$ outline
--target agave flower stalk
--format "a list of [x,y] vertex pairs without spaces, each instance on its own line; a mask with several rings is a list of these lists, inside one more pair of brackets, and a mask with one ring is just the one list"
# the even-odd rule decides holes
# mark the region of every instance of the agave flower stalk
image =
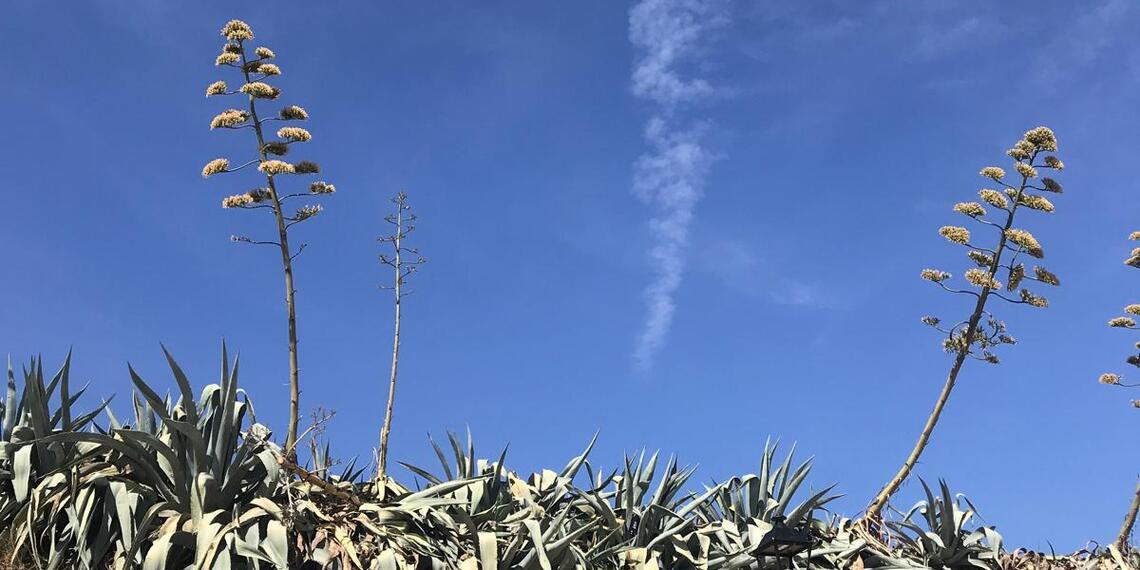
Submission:
[[405,247],[404,241],[415,229],[414,223],[417,218],[407,201],[407,194],[401,191],[391,200],[395,206],[395,212],[385,217],[385,221],[393,226],[393,233],[381,237],[377,240],[391,246],[391,254],[382,254],[378,257],[381,263],[391,268],[393,272],[392,286],[385,285],[381,288],[393,291],[394,305],[394,329],[388,395],[377,455],[377,466],[376,479],[379,489],[385,488],[388,449],[394,406],[395,391],[397,379],[399,354],[401,343],[401,311],[403,297],[409,293],[405,288],[407,280],[425,261],[416,248]]
[[279,249],[284,279],[288,334],[290,409],[285,448],[291,455],[297,442],[300,390],[299,379],[297,327],[293,262],[304,248],[304,243],[295,251],[290,247],[289,232],[292,227],[318,215],[322,210],[321,205],[303,205],[290,214],[285,209],[286,203],[298,198],[325,195],[335,192],[335,186],[320,181],[309,184],[308,191],[281,195],[282,177],[320,173],[320,166],[306,159],[293,163],[276,158],[286,155],[294,145],[311,141],[309,130],[294,126],[282,126],[276,133],[277,139],[268,139],[265,130],[274,122],[305,121],[309,116],[303,108],[293,105],[282,107],[277,116],[261,116],[258,104],[278,100],[282,91],[267,81],[281,74],[281,69],[273,62],[276,56],[271,49],[261,46],[249,51],[248,42],[254,38],[251,27],[239,20],[232,20],[220,31],[227,41],[216,61],[217,66],[234,68],[240,75],[242,86],[232,91],[224,81],[216,81],[207,87],[206,96],[244,96],[247,100],[245,109],[228,109],[217,115],[211,122],[211,129],[252,129],[257,145],[255,157],[234,167],[227,158],[219,158],[208,162],[201,173],[206,177],[224,173],[232,173],[254,165],[265,177],[265,186],[224,198],[221,206],[229,209],[264,210],[272,212],[276,227],[276,239],[258,240],[243,236],[232,236],[234,242],[273,246]]
[[[945,225],[938,232],[950,242],[967,249],[967,256],[974,265],[963,273],[971,289],[959,289],[948,285],[951,275],[938,269],[924,269],[920,276],[950,292],[973,298],[973,309],[968,318],[944,329],[941,320],[932,316],[923,317],[922,321],[947,335],[942,346],[954,359],[946,380],[912,450],[896,473],[881,490],[867,508],[865,518],[869,521],[877,520],[888,501],[910,474],[924,451],[953,390],[964,363],[969,357],[997,365],[998,359],[993,352],[994,347],[1017,342],[1006,333],[1005,325],[987,310],[987,302],[993,297],[1010,303],[1045,308],[1049,301],[1021,286],[1028,280],[1054,286],[1060,285],[1057,276],[1042,266],[1034,266],[1031,271],[1018,259],[1025,255],[1037,259],[1044,258],[1043,248],[1031,233],[1013,226],[1018,212],[1026,209],[1052,213],[1055,207],[1042,193],[1061,193],[1062,186],[1050,177],[1039,178],[1038,169],[1062,170],[1064,164],[1054,156],[1044,154],[1058,150],[1055,134],[1045,126],[1029,130],[1007,153],[1014,161],[1016,183],[1007,182],[1005,170],[994,166],[983,168],[979,173],[1001,189],[981,189],[980,199],[997,212],[991,217],[984,206],[976,201],[955,204],[954,210],[996,235],[996,245],[987,248],[976,244],[969,228]],[[999,272],[1007,279],[1005,286],[998,280]],[[1003,294],[1017,291],[1017,298]]]
[[[1140,508],[1140,483],[1138,483],[1124,521],[1114,544],[1120,551],[1125,552]],[[1140,318],[1140,304],[1134,303],[1123,307],[1123,316],[1114,317],[1108,321],[1109,327],[1134,330],[1140,329],[1137,325],[1136,318]],[[1136,387],[1140,385],[1136,383],[1127,383],[1122,375],[1111,372],[1105,372],[1099,378],[1099,382],[1107,385],[1123,387]],[[1129,257],[1123,262],[1130,267],[1140,268],[1140,247],[1132,248]],[[1140,352],[1129,355],[1124,361],[1128,364],[1140,369]],[[1140,231],[1134,231],[1129,236],[1129,240],[1140,241]],[[1140,400],[1131,400],[1134,407],[1140,408]],[[1140,351],[1140,341],[1134,345],[1136,350]]]

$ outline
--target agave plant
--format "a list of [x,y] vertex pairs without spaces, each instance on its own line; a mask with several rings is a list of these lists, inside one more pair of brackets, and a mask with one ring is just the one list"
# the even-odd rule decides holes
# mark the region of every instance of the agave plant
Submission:
[[74,445],[79,450],[56,467],[31,491],[31,498],[18,513],[15,546],[18,552],[25,548],[36,560],[45,560],[47,568],[97,568],[109,560],[116,566],[142,564],[145,569],[210,568],[223,559],[220,567],[260,569],[287,567],[287,544],[283,510],[273,499],[280,491],[282,480],[276,447],[268,440],[268,430],[246,418],[252,408],[237,387],[238,361],[231,366],[224,346],[220,383],[207,386],[196,401],[185,374],[167,351],[167,358],[181,395],[176,402],[161,397],[131,368],[130,373],[136,389],[134,423],[123,425],[111,414],[110,429],[102,432],[61,431],[35,439],[40,445]]
[[901,520],[887,522],[888,527],[898,535],[900,554],[908,558],[920,560],[928,567],[936,569],[967,569],[972,568],[995,569],[1000,567],[1002,536],[992,527],[983,526],[972,530],[967,528],[976,511],[968,499],[960,495],[955,497],[944,480],[939,481],[940,495],[936,497],[926,482],[920,480],[927,499],[919,502],[906,513]]
[[464,445],[455,434],[448,433],[451,459],[438,443],[429,438],[441,466],[442,476],[413,465],[402,465],[429,483],[437,486],[448,483],[470,482],[454,489],[449,496],[456,501],[446,510],[458,522],[468,544],[463,561],[466,568],[564,568],[571,568],[584,562],[586,553],[575,543],[598,523],[595,519],[582,516],[580,509],[584,502],[575,498],[580,492],[572,483],[584,466],[596,440],[591,440],[582,454],[570,460],[560,472],[548,470],[523,478],[505,468],[506,448],[501,452],[496,462],[478,459],[470,432]]
[[6,396],[0,401],[0,509],[0,528],[9,528],[16,512],[28,499],[30,490],[46,476],[56,470],[74,454],[74,445],[64,442],[44,442],[39,439],[55,433],[86,430],[109,403],[104,402],[94,410],[79,413],[73,408],[85,391],[86,387],[72,393],[70,387],[71,356],[69,352],[62,366],[50,380],[45,383],[42,358],[34,358],[23,370],[23,390],[18,392],[16,379],[11,363],[8,363]]
[[759,473],[732,478],[721,485],[710,503],[701,507],[699,513],[705,524],[711,527],[709,532],[714,551],[720,554],[709,561],[710,568],[749,568],[756,562],[755,551],[760,542],[771,529],[774,517],[785,517],[786,524],[794,527],[811,526],[815,512],[840,496],[831,493],[834,486],[829,486],[806,497],[798,503],[793,502],[810,471],[811,459],[805,460],[793,468],[795,450],[794,445],[779,466],[773,467],[778,445],[767,441],[761,459]]

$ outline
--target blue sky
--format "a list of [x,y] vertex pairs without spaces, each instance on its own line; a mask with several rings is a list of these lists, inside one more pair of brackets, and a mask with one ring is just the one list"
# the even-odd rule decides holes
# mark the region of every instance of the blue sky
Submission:
[[[170,382],[158,345],[167,344],[200,385],[213,379],[222,338],[242,354],[244,382],[263,421],[284,432],[287,374],[278,260],[270,250],[230,244],[228,235],[269,231],[268,218],[218,208],[221,198],[256,184],[254,176],[202,180],[203,162],[250,147],[246,132],[209,132],[208,120],[226,104],[202,97],[206,84],[222,77],[212,63],[221,42],[216,30],[230,17],[244,18],[279,57],[284,101],[308,108],[314,141],[305,149],[339,190],[294,238],[310,244],[297,266],[304,406],[336,409],[329,433],[341,456],[370,454],[382,415],[392,307],[377,285],[388,276],[375,261],[389,195],[406,189],[421,217],[415,241],[429,260],[408,300],[393,449],[395,459],[434,465],[425,434],[470,428],[486,456],[511,443],[511,464],[521,472],[561,465],[601,430],[595,461],[614,467],[623,452],[645,447],[676,453],[708,480],[754,471],[765,437],[777,437],[816,457],[814,486],[838,482],[846,513],[860,509],[907,453],[950,365],[935,334],[917,321],[922,314],[964,315],[969,307],[916,278],[929,265],[961,273],[966,261],[935,230],[958,219],[949,206],[976,195],[981,165],[1005,163],[1004,151],[1027,129],[1045,123],[1057,131],[1066,168],[1057,213],[1022,222],[1041,240],[1064,287],[1051,292],[1051,309],[996,306],[1021,344],[1002,351],[1000,367],[969,364],[918,474],[968,494],[1014,546],[1066,550],[1114,536],[1137,475],[1130,394],[1096,385],[1097,374],[1118,367],[1134,339],[1103,324],[1136,296],[1137,276],[1120,264],[1140,219],[1130,168],[1135,161],[1140,7],[1126,0],[1067,3],[955,1],[786,2],[721,0],[711,25],[671,68],[687,80],[707,80],[709,92],[674,106],[634,90],[631,75],[640,53],[630,41],[630,4],[619,2],[541,3],[213,3],[189,12],[173,2],[16,3],[0,26],[7,133],[2,155],[7,213],[1,225],[0,346],[18,360],[41,352],[53,366],[74,345],[76,371],[100,393],[128,394],[127,361],[160,386]],[[697,127],[704,163],[679,256],[679,281],[668,295],[674,311],[647,367],[633,358],[647,323],[645,292],[661,274],[648,254],[662,239],[649,225],[662,211],[633,192],[639,158],[654,155],[646,124],[663,113],[682,134]],[[900,506],[917,499],[916,483],[904,487]]]

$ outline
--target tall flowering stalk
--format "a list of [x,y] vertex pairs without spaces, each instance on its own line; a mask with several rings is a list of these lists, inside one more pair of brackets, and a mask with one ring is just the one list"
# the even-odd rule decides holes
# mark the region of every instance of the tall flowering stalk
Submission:
[[[1120,551],[1125,551],[1140,509],[1140,482],[1138,482],[1128,511],[1114,544]],[[1128,305],[1123,308],[1124,315],[1115,317],[1108,321],[1109,327],[1133,330],[1140,330],[1136,320],[1140,313],[1140,304],[1133,303]],[[1099,382],[1107,385],[1125,387],[1138,387],[1140,383],[1125,383],[1124,378],[1119,373],[1107,372],[1099,376]],[[1140,246],[1132,249],[1130,255],[1123,263],[1134,268],[1140,268]],[[1136,342],[1134,346],[1138,352],[1129,355],[1124,361],[1128,364],[1140,369],[1140,342]],[[1140,241],[1140,231],[1135,231],[1130,234],[1129,239],[1135,241]],[[1140,400],[1131,400],[1134,407],[1140,408]]]
[[265,186],[222,199],[222,207],[227,209],[264,210],[272,212],[276,225],[277,239],[257,240],[243,236],[232,236],[234,242],[275,246],[280,253],[284,277],[288,327],[290,410],[285,449],[293,454],[297,439],[300,394],[293,262],[304,248],[304,243],[295,251],[289,246],[289,232],[292,227],[314,217],[322,211],[321,205],[303,205],[287,214],[285,205],[298,198],[322,196],[335,192],[335,186],[322,181],[310,183],[306,191],[284,194],[278,193],[284,177],[317,174],[321,170],[316,163],[306,160],[287,162],[278,158],[287,154],[293,145],[310,141],[312,136],[307,129],[285,124],[277,130],[275,139],[267,138],[265,131],[271,124],[306,120],[309,114],[302,108],[293,104],[280,108],[276,116],[259,115],[258,104],[278,100],[281,90],[267,82],[282,73],[275,63],[275,53],[263,45],[249,51],[249,43],[254,36],[250,26],[239,20],[230,20],[220,32],[227,39],[215,62],[217,66],[233,68],[241,79],[241,87],[232,91],[225,81],[216,81],[206,88],[206,97],[234,96],[246,99],[245,109],[230,108],[215,116],[210,125],[211,129],[251,129],[256,139],[256,157],[235,166],[226,158],[218,158],[206,164],[202,172],[203,177],[236,172],[254,165],[265,177]]
[[[1059,285],[1058,277],[1042,266],[1026,267],[1025,256],[1037,259],[1044,258],[1043,248],[1031,233],[1013,226],[1017,213],[1026,209],[1052,214],[1055,206],[1041,193],[1061,193],[1062,187],[1050,177],[1039,178],[1038,169],[1062,170],[1064,164],[1054,156],[1043,154],[1058,150],[1054,133],[1044,126],[1029,131],[1007,153],[1014,161],[1015,183],[1008,182],[1003,168],[992,166],[981,169],[980,174],[997,185],[997,189],[984,188],[979,193],[981,201],[996,211],[991,215],[980,202],[961,202],[952,208],[996,237],[996,245],[983,248],[966,227],[944,226],[938,232],[947,240],[966,249],[966,255],[973,265],[964,271],[963,277],[971,288],[961,289],[949,285],[952,275],[934,268],[921,271],[921,277],[952,293],[972,297],[974,305],[969,317],[946,328],[937,317],[923,317],[922,321],[947,335],[942,347],[955,358],[944,385],[914,447],[900,468],[873,500],[866,511],[866,520],[877,520],[886,504],[909,475],[926,447],[954,387],[963,365],[968,358],[998,364],[993,348],[1017,342],[1006,332],[1006,325],[987,310],[987,303],[992,297],[1011,303],[1043,308],[1048,306],[1047,300],[1021,286],[1028,281],[1054,286]],[[1004,287],[998,277],[1006,280]]]
[[385,217],[385,221],[392,225],[392,233],[377,239],[382,243],[388,244],[391,248],[390,253],[380,254],[379,261],[393,270],[392,285],[385,285],[380,288],[393,291],[394,305],[394,326],[388,394],[384,419],[381,430],[379,448],[377,454],[377,466],[376,479],[379,489],[385,489],[388,447],[394,408],[394,402],[401,338],[402,299],[409,293],[405,288],[408,279],[425,261],[418,249],[406,247],[404,241],[415,229],[414,223],[417,217],[411,210],[406,193],[400,192],[392,200],[395,207],[395,212]]

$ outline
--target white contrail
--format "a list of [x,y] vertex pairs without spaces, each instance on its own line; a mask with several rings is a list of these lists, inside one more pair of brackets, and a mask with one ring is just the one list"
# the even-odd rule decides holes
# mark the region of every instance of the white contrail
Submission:
[[711,157],[700,141],[704,125],[678,127],[678,106],[700,101],[715,95],[713,87],[702,78],[684,78],[677,68],[678,63],[693,55],[704,35],[724,22],[720,0],[642,0],[631,9],[629,35],[636,52],[632,81],[633,94],[656,105],[655,111],[645,130],[645,138],[651,149],[635,162],[633,176],[633,192],[655,211],[649,224],[655,243],[648,254],[655,272],[654,280],[644,291],[648,313],[633,356],[638,371],[648,371],[668,332],[675,308],[673,297],[680,284],[684,268],[689,226],[695,207],[701,196]]

